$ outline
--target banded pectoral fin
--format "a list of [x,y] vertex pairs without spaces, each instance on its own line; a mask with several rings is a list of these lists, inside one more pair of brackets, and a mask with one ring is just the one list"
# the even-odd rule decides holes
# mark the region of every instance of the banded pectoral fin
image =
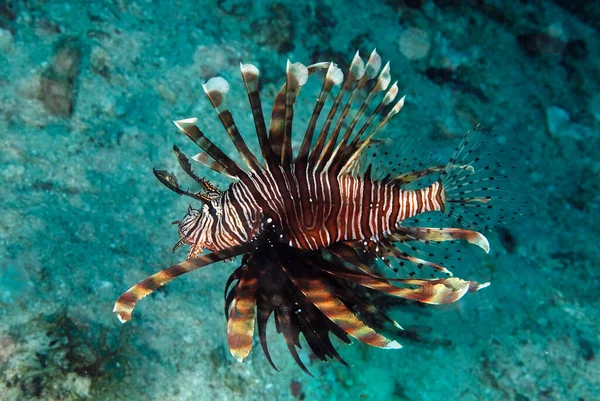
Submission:
[[430,280],[424,279],[408,279],[401,281],[405,284],[417,286],[414,289],[404,288],[396,295],[403,298],[410,299],[423,303],[437,305],[452,303],[460,299],[468,292],[474,292],[489,286],[489,282],[480,284],[474,281],[469,281],[461,279],[457,277],[452,277],[444,279],[434,279]]
[[472,244],[476,245],[482,249],[487,253],[489,253],[490,249],[489,243],[486,237],[481,233],[474,231],[457,228],[441,228],[419,227],[399,227],[395,229],[396,233],[389,238],[393,241],[405,241],[416,240],[424,242],[431,241],[441,242],[446,241],[465,240]]
[[158,288],[166,284],[174,278],[197,269],[238,255],[247,251],[246,246],[235,246],[227,249],[223,251],[210,253],[194,259],[187,260],[163,270],[149,277],[132,287],[120,296],[115,303],[113,311],[122,323],[129,321],[133,310],[138,302]]
[[288,266],[282,266],[296,287],[333,323],[343,330],[344,332],[366,344],[380,348],[393,349],[402,348],[398,342],[389,339],[378,333],[359,319],[333,292],[322,280],[309,278],[295,271]]
[[395,184],[400,185],[404,185],[412,182],[418,179],[426,176],[432,174],[442,171],[446,166],[435,166],[420,170],[416,170],[401,174],[394,177],[390,180]]
[[[353,271],[346,269],[336,269],[327,271],[341,278],[354,282],[362,286],[394,296],[417,301],[428,304],[446,304],[454,302],[458,300],[468,292],[475,292],[490,285],[488,283],[480,284],[474,281],[469,281],[454,277],[442,279],[413,279],[385,278],[357,271]],[[408,287],[398,287],[391,282],[405,284]]]
[[234,295],[227,316],[228,325],[227,327],[229,348],[233,356],[240,362],[247,357],[252,348],[252,341],[256,317],[255,312],[258,284],[258,277],[246,271],[239,279],[238,285],[231,291]]

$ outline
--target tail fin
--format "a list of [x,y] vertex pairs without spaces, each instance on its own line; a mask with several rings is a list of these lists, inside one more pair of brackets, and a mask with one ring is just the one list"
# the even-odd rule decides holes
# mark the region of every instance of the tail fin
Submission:
[[516,166],[512,163],[517,155],[515,151],[498,140],[498,136],[490,131],[478,126],[466,134],[448,163],[441,172],[440,180],[444,189],[445,207],[445,214],[454,219],[464,227],[478,231],[489,230],[496,226],[504,224],[522,214],[526,202],[523,189],[519,187]]

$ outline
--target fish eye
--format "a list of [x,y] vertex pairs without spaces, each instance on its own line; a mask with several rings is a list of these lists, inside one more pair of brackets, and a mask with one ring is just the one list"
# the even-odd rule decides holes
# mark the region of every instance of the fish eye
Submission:
[[203,210],[202,208],[203,214],[212,216],[213,217],[217,217],[219,214],[217,209],[212,203],[208,203],[203,205]]

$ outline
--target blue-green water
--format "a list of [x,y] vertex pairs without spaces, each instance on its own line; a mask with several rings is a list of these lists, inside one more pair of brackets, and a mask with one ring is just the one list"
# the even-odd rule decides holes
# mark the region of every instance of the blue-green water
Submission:
[[[513,2],[461,0],[313,2],[191,1],[8,1],[0,1],[0,400],[502,400],[594,400],[600,392],[598,299],[599,277],[600,69],[598,36],[600,9],[598,1],[529,1]],[[490,237],[491,253],[468,251],[456,275],[492,285],[443,308],[389,302],[386,309],[405,329],[401,350],[381,350],[358,343],[338,346],[350,366],[312,361],[305,352],[301,355],[316,378],[303,374],[289,355],[282,338],[270,330],[270,352],[281,373],[272,369],[255,341],[253,352],[240,364],[228,353],[222,289],[236,262],[221,263],[180,278],[138,304],[132,321],[122,326],[111,311],[116,298],[134,283],[184,258],[184,253],[170,253],[178,234],[171,222],[182,218],[189,202],[162,187],[152,174],[153,167],[177,171],[172,144],[193,155],[195,148],[172,124],[173,119],[197,117],[204,132],[230,154],[234,150],[202,90],[202,84],[217,74],[230,81],[229,106],[252,149],[258,151],[251,115],[239,70],[239,62],[256,64],[261,70],[261,91],[266,115],[285,77],[285,59],[306,63],[333,60],[345,69],[357,49],[366,58],[374,47],[391,65],[392,76],[407,99],[404,108],[380,136],[422,138],[431,151],[447,156],[463,133],[477,123],[492,127],[521,152],[518,168],[511,173],[533,201],[526,214]],[[319,86],[307,85],[297,103],[297,127],[307,124]],[[228,182],[206,171],[222,188]]]

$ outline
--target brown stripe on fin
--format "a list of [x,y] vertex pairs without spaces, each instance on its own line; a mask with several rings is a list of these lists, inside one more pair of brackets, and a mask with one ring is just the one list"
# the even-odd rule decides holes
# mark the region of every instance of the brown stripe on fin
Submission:
[[[366,139],[359,143],[358,140],[362,135],[364,131],[369,128],[373,120],[372,118],[369,118],[356,136],[357,143],[353,142],[349,148],[351,153],[348,156],[342,169],[342,172],[347,172],[353,165],[364,150],[368,147],[376,133],[387,124],[390,119],[402,109],[405,100],[405,96],[403,96],[386,115],[379,124],[369,135]],[[394,83],[383,99],[381,103],[374,112],[372,116],[373,117],[380,113],[384,106],[390,103],[395,97],[398,91],[396,82]]]
[[[332,62],[328,64],[327,72],[310,120],[306,130],[302,144],[297,157],[297,165],[305,165],[308,159],[308,156],[318,118],[327,99],[333,87],[333,86],[341,84],[344,78],[343,72]],[[309,66],[309,74],[311,66]]]
[[185,172],[201,186],[204,191],[210,194],[220,194],[221,192],[217,187],[211,184],[206,180],[197,176],[194,172],[188,159],[186,155],[180,151],[178,147],[174,144],[173,149],[177,159],[180,165]]
[[270,165],[277,162],[270,146],[262,106],[258,85],[259,71],[257,67],[251,64],[244,64],[240,63],[240,67],[251,107],[258,140],[264,160]]
[[361,78],[364,74],[364,62],[357,51],[351,63],[348,74],[344,78],[341,88],[336,97],[332,106],[322,127],[316,142],[309,156],[309,164],[315,165],[317,161],[321,159],[321,154],[326,142],[329,131],[330,128],[336,113],[343,98],[354,86],[357,80]]
[[[321,313],[316,307],[303,309],[301,313],[295,314],[302,329],[302,332],[314,355],[322,361],[327,361],[327,357],[334,358],[348,367],[347,363],[336,350],[330,340],[329,335],[330,328],[325,324],[320,324],[322,317],[320,317]],[[347,339],[341,338],[341,341],[348,342],[346,333],[342,331],[343,335]],[[331,334],[337,335],[335,332]],[[333,327],[336,327],[330,322]]]
[[290,166],[293,160],[292,149],[292,129],[294,109],[294,105],[298,94],[302,86],[307,82],[308,76],[308,71],[307,67],[300,63],[291,63],[288,59],[286,67],[286,87],[285,110],[285,117],[281,161],[281,165],[286,168]]
[[[382,111],[384,107],[388,105],[395,100],[398,93],[398,85],[396,80],[388,90],[378,105],[361,128],[357,133],[351,143],[354,147],[358,144],[360,139],[367,129],[371,127],[374,120]],[[387,79],[382,79],[381,84],[386,83]],[[389,70],[387,72],[389,75]],[[385,72],[385,66],[384,69]]]
[[248,166],[252,170],[260,170],[261,168],[254,154],[250,151],[242,137],[234,121],[231,113],[227,107],[226,100],[229,89],[229,85],[226,80],[221,77],[214,77],[202,85],[205,93],[206,94],[218,115],[219,118],[236,148]]
[[248,250],[246,245],[240,245],[225,250],[204,255],[194,259],[187,260],[163,270],[149,277],[132,287],[119,297],[115,303],[113,311],[122,323],[129,321],[133,310],[138,301],[145,297],[174,278],[181,275],[222,260],[234,257]]
[[283,135],[285,127],[285,113],[286,107],[285,105],[287,84],[284,84],[280,91],[278,93],[274,102],[271,117],[269,132],[269,142],[276,160],[279,164],[282,155]]
[[324,315],[348,334],[353,337],[369,345],[381,348],[394,349],[402,348],[400,344],[383,336],[365,324],[355,316],[353,312],[346,307],[331,291],[321,280],[290,275],[290,270],[282,266],[286,271],[294,283],[300,290]]
[[228,318],[228,325],[227,327],[229,348],[232,355],[240,362],[247,357],[251,350],[254,330],[255,318],[256,293],[258,286],[258,278],[244,274],[240,279],[237,287],[235,291],[235,296],[233,300]]
[[188,118],[190,119],[185,119],[173,121],[177,128],[184,133],[201,148],[212,158],[224,166],[227,174],[233,177],[237,177],[245,173],[238,165],[216,146],[213,142],[209,140],[195,124],[197,122],[197,118]]
[[354,310],[358,311],[361,318],[365,323],[369,324],[370,322],[374,322],[374,325],[381,324],[381,320],[388,322],[396,329],[401,331],[405,329],[400,324],[382,312],[376,307],[358,295],[354,288],[349,291],[345,291],[343,290],[336,294],[339,298],[344,300],[352,305]]
[[379,244],[380,248],[382,249],[381,256],[388,257],[393,257],[404,260],[408,261],[417,265],[421,265],[428,266],[452,277],[453,273],[443,266],[411,255],[407,252],[400,250],[391,244],[387,245],[383,244]]
[[257,326],[261,347],[267,359],[270,364],[275,370],[280,371],[275,365],[271,357],[268,347],[266,333],[268,320],[273,311],[273,310],[268,301],[262,297],[257,298]]
[[199,152],[199,153],[191,157],[191,159],[207,167],[216,172],[227,176],[231,178],[235,178],[227,173],[225,166],[218,162],[214,160],[205,152]]
[[354,71],[351,64],[350,72],[357,81],[349,96],[335,125],[331,135],[328,140],[323,151],[320,163],[321,168],[327,169],[326,165],[329,166],[332,158],[332,154],[345,119],[348,114],[355,99],[367,82],[375,77],[381,65],[381,58],[374,49],[366,64],[362,70]]
[[412,171],[398,175],[394,177],[390,178],[389,182],[398,185],[404,185],[412,182],[418,179],[426,176],[432,174],[442,171],[446,166],[435,166],[431,167],[425,169]]
[[363,261],[357,253],[356,249],[352,246],[343,242],[340,242],[333,244],[326,249],[332,254],[332,256],[340,261],[344,261],[350,264],[360,270],[368,274],[375,274],[375,270],[371,266]]
[[[391,79],[389,61],[383,68],[375,84],[361,105],[358,111],[350,124],[346,130],[340,142],[336,148],[331,159],[330,164],[334,165],[334,171],[339,171],[339,165],[344,163],[345,160],[344,155],[348,154],[353,145],[347,146],[349,140],[355,127],[374,97],[380,92],[386,90],[390,83]],[[373,116],[377,114],[379,111],[376,110],[376,112]],[[361,133],[356,136],[360,137]]]
[[[362,286],[382,292],[392,296],[415,300],[423,303],[432,304],[445,304],[455,302],[468,292],[475,292],[490,285],[488,283],[480,284],[474,281],[468,281],[453,277],[442,279],[414,279],[386,278],[361,272],[344,269],[331,265],[323,269],[336,276],[353,282]],[[402,288],[390,283],[394,282],[409,286],[418,286],[418,288]]]
[[379,130],[380,130],[388,123],[390,119],[398,113],[403,108],[405,101],[405,96],[403,96],[386,115],[376,128],[372,132],[363,143],[365,147]]
[[297,353],[296,346],[300,347],[300,344],[298,335],[300,331],[299,329],[293,326],[294,324],[288,312],[277,309],[275,311],[275,318],[278,329],[283,335],[287,346],[290,353],[297,364],[305,373],[313,377],[314,377],[307,368]]
[[206,194],[199,193],[195,193],[181,189],[175,176],[166,170],[162,170],[152,169],[155,176],[161,183],[174,192],[180,195],[184,195],[190,197],[199,201],[205,204],[210,203],[210,197]]
[[366,149],[370,142],[361,147],[360,139],[368,128],[371,127],[374,120],[383,110],[385,106],[394,101],[398,93],[398,87],[397,82],[394,82],[380,102],[364,124],[354,137],[351,143],[347,146],[345,151],[341,158],[342,165],[341,170],[342,173],[347,173],[356,167],[359,158],[363,150]]
[[[482,249],[487,253],[489,253],[490,247],[488,240],[484,235],[478,232],[474,231],[457,228],[440,228],[418,227],[398,227],[395,231],[404,236],[403,240],[407,240],[407,237],[421,241],[444,241],[465,240],[472,244],[476,245]],[[393,234],[389,239],[394,240],[395,236]]]
[[[276,97],[273,108],[269,132],[269,142],[278,161],[282,159],[283,142],[283,138],[285,127],[285,123],[287,88],[287,82],[281,88]],[[308,75],[309,76],[316,72],[328,67],[330,63],[326,62],[321,62],[305,67]]]
[[473,281],[466,281],[456,277],[430,280],[422,279],[407,279],[403,281],[404,284],[415,285],[419,287],[415,289],[406,289],[402,296],[403,298],[410,299],[423,303],[437,305],[452,303],[460,299],[468,292],[473,292],[487,287],[491,283],[486,283],[480,284]]

